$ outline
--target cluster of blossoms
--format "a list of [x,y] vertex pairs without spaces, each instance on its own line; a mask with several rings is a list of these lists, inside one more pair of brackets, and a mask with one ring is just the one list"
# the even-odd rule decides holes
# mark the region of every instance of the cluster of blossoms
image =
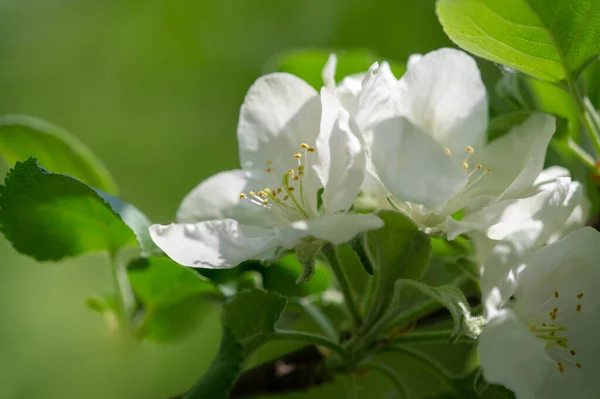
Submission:
[[589,209],[580,184],[571,180],[568,171],[558,166],[543,170],[547,147],[556,128],[553,116],[536,113],[507,134],[491,142],[487,142],[488,106],[486,91],[475,61],[462,51],[443,49],[409,59],[407,72],[397,80],[387,63],[375,64],[365,73],[335,82],[336,58],[331,56],[323,71],[324,84],[319,93],[301,79],[283,72],[260,77],[248,91],[241,110],[237,134],[241,169],[219,173],[198,185],[184,200],[177,214],[178,224],[151,226],[151,237],[166,254],[182,265],[209,268],[231,268],[248,259],[267,259],[282,249],[295,249],[298,254],[314,253],[324,243],[342,244],[360,233],[384,226],[375,213],[355,213],[355,209],[367,206],[371,209],[393,208],[409,216],[424,232],[453,239],[466,233],[475,242],[477,263],[481,266],[481,282],[486,323],[478,340],[484,377],[490,382],[503,384],[515,392],[518,398],[591,397],[600,390],[600,382],[591,375],[600,363],[600,346],[593,343],[600,297],[595,292],[600,280],[600,233],[584,226]]

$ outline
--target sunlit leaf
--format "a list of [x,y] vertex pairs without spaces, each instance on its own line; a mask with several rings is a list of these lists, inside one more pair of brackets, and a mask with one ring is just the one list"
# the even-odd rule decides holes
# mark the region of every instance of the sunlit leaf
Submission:
[[72,176],[91,186],[112,194],[116,193],[117,189],[113,178],[100,160],[83,144],[74,136],[65,130],[39,119],[23,115],[6,115],[0,117],[0,155],[4,157],[9,165],[13,165],[18,161],[23,161],[32,156],[48,169],[55,172]]
[[114,253],[124,246],[137,243],[135,235],[114,210],[91,188],[78,180],[68,176],[49,172],[40,166],[35,159],[30,159],[22,163],[18,162],[7,174],[4,185],[0,187],[0,220],[2,232],[18,251],[39,260],[58,260],[91,252],[106,251]]
[[516,69],[541,79],[554,82],[562,80],[576,73],[594,56],[600,53],[600,0],[439,0],[437,4],[437,13],[445,31],[451,39],[464,49],[484,58]]

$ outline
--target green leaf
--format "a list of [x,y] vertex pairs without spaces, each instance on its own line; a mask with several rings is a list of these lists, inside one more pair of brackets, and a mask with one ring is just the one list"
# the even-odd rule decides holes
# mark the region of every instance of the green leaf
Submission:
[[[379,56],[369,50],[362,49],[346,50],[297,49],[281,53],[267,62],[266,71],[274,71],[287,72],[295,75],[303,79],[312,86],[318,90],[323,86],[322,71],[331,53],[335,53],[337,57],[336,79],[338,82],[347,76],[366,72],[373,63],[382,59]],[[391,69],[397,77],[402,76],[407,68],[402,64],[394,62],[390,62]]]
[[228,394],[243,368],[249,355],[270,335],[275,333],[275,326],[286,304],[286,299],[277,293],[258,290],[242,291],[224,305],[222,314],[223,334],[218,353],[208,370],[184,398],[189,399],[228,399]]
[[116,185],[112,177],[100,160],[74,136],[65,130],[55,126],[49,123],[33,117],[22,115],[6,115],[0,117],[0,153],[6,160],[9,165],[13,165],[18,161],[23,161],[30,157],[37,158],[42,165],[55,172],[72,176],[91,186],[112,194],[117,194]]
[[328,289],[331,281],[329,271],[325,264],[317,259],[315,264],[314,273],[310,280],[301,284],[295,283],[302,274],[302,265],[299,263],[294,254],[287,254],[272,264],[260,270],[263,278],[263,287],[267,290],[272,290],[289,297],[301,297],[323,293]]
[[218,290],[214,284],[201,278],[193,269],[182,266],[167,257],[151,257],[149,258],[137,258],[131,261],[128,266],[128,276],[133,289],[137,297],[143,304],[154,308],[166,306],[200,294],[209,294],[220,295]]
[[286,299],[278,293],[259,290],[253,290],[251,291],[242,291],[224,305],[223,314],[223,325],[229,328],[239,342],[247,349],[252,350],[264,340],[269,335],[275,332],[275,325],[287,303]]
[[40,261],[54,261],[91,252],[106,251],[113,253],[125,246],[136,243],[136,237],[134,233],[104,199],[90,187],[69,176],[48,172],[37,163],[35,159],[31,158],[24,162],[18,162],[7,174],[4,186],[0,186],[0,218],[1,230],[17,251],[30,256]]
[[383,315],[393,295],[396,281],[400,279],[412,279],[419,280],[427,270],[431,253],[431,241],[409,218],[398,212],[385,210],[376,214],[386,223],[383,228],[367,232],[364,236],[364,244],[369,258],[374,268],[377,281],[376,298],[369,312],[365,325],[369,326]]
[[439,0],[437,4],[437,13],[445,31],[451,39],[461,47],[477,55],[492,61],[497,62],[541,79],[553,82],[561,81],[577,73],[591,58],[600,53],[600,0]]
[[401,308],[406,298],[415,294],[423,294],[438,302],[448,309],[454,323],[454,337],[456,338],[462,334],[475,338],[480,334],[481,321],[476,317],[472,317],[470,313],[470,307],[462,291],[454,285],[432,286],[416,281],[403,279],[396,282],[396,289],[394,301],[397,308]]
[[207,371],[185,396],[184,399],[202,399],[206,398],[217,399],[228,399],[230,390],[241,372],[246,361],[247,356],[243,347],[237,340],[231,330],[224,328],[218,352]]

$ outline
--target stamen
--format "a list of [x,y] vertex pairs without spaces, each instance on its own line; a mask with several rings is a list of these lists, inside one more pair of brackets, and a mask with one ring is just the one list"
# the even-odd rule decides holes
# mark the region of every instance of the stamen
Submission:
[[554,298],[558,298],[559,296],[559,292],[558,291],[554,291]]
[[580,304],[578,304],[576,308],[576,311],[579,312],[582,310],[582,305]]
[[289,169],[287,172],[288,175],[294,175],[295,173],[296,172],[292,169]]
[[301,146],[301,148],[305,149],[309,149],[310,148],[308,144],[304,143],[302,143]]
[[299,180],[299,176],[297,175],[292,178],[296,181]]
[[293,192],[295,189],[293,186],[288,186],[287,188],[288,190]]
[[473,154],[474,152],[474,151],[473,147],[469,146],[467,146],[466,149],[469,154]]
[[570,350],[570,352],[568,352],[572,355],[570,356],[575,356],[576,354],[575,350]]
[[467,172],[469,168],[469,164],[465,161],[462,162],[462,166]]
[[575,362],[576,367],[578,368],[582,368],[582,364],[579,362]]
[[582,291],[581,293],[578,294],[577,297],[580,301],[584,295]]
[[284,201],[287,201],[289,198],[288,194],[287,196],[286,194],[283,198]]
[[256,193],[252,191],[249,192],[249,193],[251,197],[255,197],[256,195]]
[[294,153],[294,158],[299,159],[303,156],[302,155],[301,153],[296,153],[295,155]]
[[248,196],[244,193],[241,193],[239,196],[240,199],[246,199],[247,197]]
[[451,152],[450,148],[444,148],[444,152],[448,155],[452,155],[452,150]]
[[270,173],[270,171],[271,173],[273,169],[269,167],[270,168],[266,168],[266,172]]
[[268,165],[272,165],[273,161],[272,163],[272,160],[267,160],[266,163]]
[[560,362],[556,362],[557,365],[560,372],[563,373],[564,373],[565,367],[564,369],[564,364]]
[[313,147],[309,147],[307,150],[308,152],[312,152],[311,153],[316,151],[317,150]]

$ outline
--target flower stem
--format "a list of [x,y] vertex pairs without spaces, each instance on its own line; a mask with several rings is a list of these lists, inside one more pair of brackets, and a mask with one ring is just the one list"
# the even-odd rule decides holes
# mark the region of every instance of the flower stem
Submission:
[[340,354],[340,355],[344,355],[344,349],[340,345],[335,342],[328,339],[322,336],[304,332],[294,331],[281,330],[277,330],[275,333],[269,336],[268,341],[300,341],[322,346],[330,349]]
[[409,398],[408,394],[405,388],[403,383],[397,374],[392,368],[387,365],[383,363],[371,360],[369,360],[361,364],[361,365],[365,367],[379,372],[390,380],[392,383],[400,398],[403,399]]
[[131,318],[135,310],[136,301],[134,293],[129,281],[125,263],[120,260],[118,255],[116,252],[109,255],[111,266],[113,283],[117,298],[117,302],[119,307],[119,316],[121,325],[127,329],[129,329],[131,322]]
[[355,327],[358,327],[362,325],[362,317],[360,313],[358,305],[347,274],[341,263],[335,246],[331,243],[327,243],[322,247],[322,251],[330,266],[336,278],[344,296],[346,306],[353,320]]

